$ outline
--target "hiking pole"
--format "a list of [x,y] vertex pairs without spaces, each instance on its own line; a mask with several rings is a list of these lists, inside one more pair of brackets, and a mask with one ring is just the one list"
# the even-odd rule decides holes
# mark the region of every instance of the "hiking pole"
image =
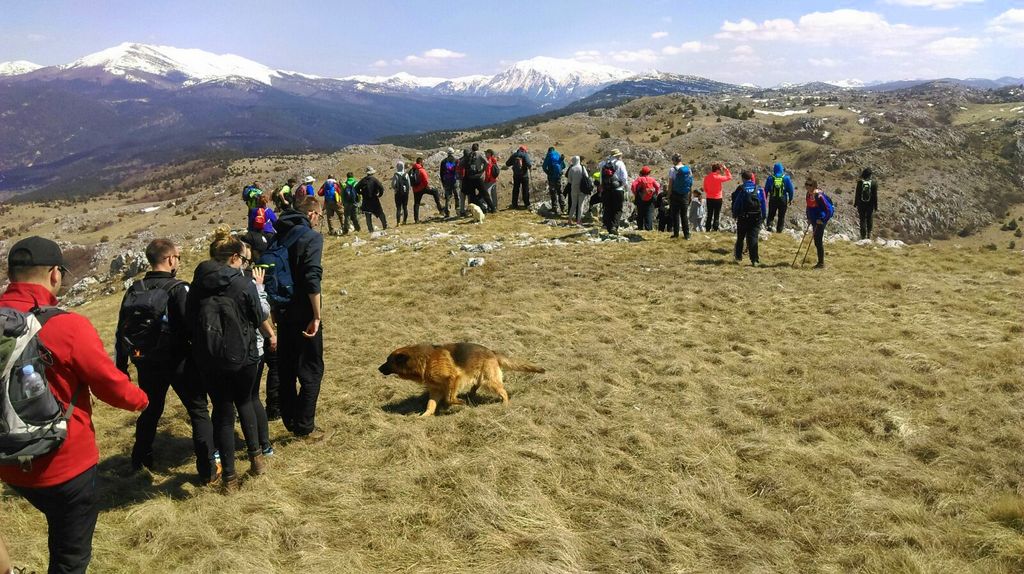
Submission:
[[801,265],[805,265],[806,264],[809,253],[810,248],[813,243],[813,237],[812,235],[812,240],[808,242],[807,247],[805,251],[805,254],[801,263]]
[[794,257],[791,267],[796,267],[797,259],[798,261],[800,251],[803,250],[803,243],[807,236],[808,230],[809,232],[810,226],[806,227],[798,245],[798,248]]

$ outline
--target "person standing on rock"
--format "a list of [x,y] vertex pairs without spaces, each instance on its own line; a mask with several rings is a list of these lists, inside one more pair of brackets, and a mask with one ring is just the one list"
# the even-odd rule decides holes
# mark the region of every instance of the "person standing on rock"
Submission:
[[422,157],[417,157],[415,162],[409,172],[409,176],[414,197],[414,222],[419,223],[420,219],[419,210],[423,197],[427,195],[432,196],[439,214],[444,214],[444,217],[448,217],[447,208],[441,206],[439,192],[430,186],[428,173],[423,166],[424,161]]
[[451,217],[452,202],[460,217],[464,215],[464,201],[461,206],[463,206],[460,210],[460,193],[458,187],[458,176],[457,172],[458,162],[454,155],[454,148],[448,147],[446,156],[441,162],[439,168],[439,178],[441,182],[444,193],[445,201],[444,213],[446,218]]
[[794,187],[790,177],[785,171],[782,163],[778,162],[773,165],[773,174],[766,179],[764,188],[769,200],[767,218],[765,226],[768,231],[772,231],[773,221],[777,213],[776,232],[781,233],[785,224],[785,216],[788,206],[792,204],[794,197]]
[[689,165],[684,165],[680,154],[676,154],[672,157],[674,165],[669,169],[668,181],[670,208],[670,217],[672,232],[672,238],[678,238],[681,226],[685,240],[690,240],[690,225],[686,213],[693,182],[691,171]]
[[145,255],[152,269],[127,289],[121,304],[115,336],[115,362],[118,369],[128,375],[129,361],[136,365],[139,386],[149,398],[149,405],[136,420],[135,442],[131,452],[132,471],[155,468],[153,446],[159,421],[163,413],[168,390],[172,388],[184,406],[190,422],[197,470],[202,483],[215,482],[219,476],[219,469],[215,469],[213,433],[206,393],[191,353],[186,316],[186,303],[190,284],[176,277],[180,262],[180,248],[168,239],[155,239],[146,246]]
[[622,153],[617,149],[613,149],[607,159],[600,166],[601,186],[602,221],[609,234],[617,234],[627,187],[629,183],[628,176],[624,163],[621,159]]
[[409,195],[412,188],[408,175],[405,170],[405,165],[403,161],[398,161],[396,164],[396,170],[391,180],[391,186],[394,193],[394,200],[396,208],[396,226],[407,224],[408,214],[408,205]]
[[878,188],[877,182],[873,177],[873,173],[871,168],[865,168],[858,180],[854,196],[854,205],[858,212],[860,231],[860,237],[862,240],[871,238],[873,225],[873,218],[874,214],[877,210]]
[[383,229],[387,229],[387,220],[379,198],[383,196],[385,190],[383,184],[375,177],[376,171],[371,165],[365,169],[365,176],[356,185],[355,189],[361,199],[362,211],[365,215],[368,232],[373,234],[374,230],[372,217],[376,216],[381,222]]
[[834,207],[828,197],[818,187],[816,179],[810,179],[805,183],[806,193],[806,214],[808,225],[813,227],[813,237],[817,255],[816,269],[825,268],[825,256],[823,240],[825,226],[834,213]]
[[755,267],[759,265],[758,248],[758,235],[767,210],[767,202],[764,190],[754,183],[754,174],[750,171],[742,171],[742,183],[731,195],[731,212],[737,223],[737,236],[734,252],[734,256],[737,263],[741,262],[745,243],[748,249],[751,263]]
[[714,163],[711,167],[711,172],[706,175],[703,181],[703,186],[706,199],[707,218],[705,224],[705,231],[719,231],[721,209],[723,200],[722,188],[724,183],[731,181],[732,177],[731,173],[727,167],[719,163]]
[[530,172],[533,166],[531,159],[526,146],[520,145],[516,152],[511,155],[504,165],[512,169],[513,177],[513,183],[511,209],[519,209],[519,198],[521,193],[526,210],[530,208]]
[[542,163],[542,169],[547,176],[547,180],[551,205],[551,211],[559,215],[565,212],[565,199],[562,193],[562,186],[561,181],[565,166],[564,160],[560,153],[553,147],[549,147],[548,151]]

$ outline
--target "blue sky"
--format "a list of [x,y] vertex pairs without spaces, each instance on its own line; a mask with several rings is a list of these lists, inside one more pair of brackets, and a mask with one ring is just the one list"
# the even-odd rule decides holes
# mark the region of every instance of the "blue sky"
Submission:
[[857,79],[874,80],[948,76],[967,77],[1024,76],[1024,1],[966,0],[848,0],[828,3],[804,1],[755,2],[560,0],[504,2],[427,1],[225,0],[94,0],[90,1],[38,0],[31,2],[6,2],[0,20],[0,60],[27,60],[46,65],[59,64],[128,41],[237,54],[272,67],[332,77],[354,74],[391,74],[403,70],[417,75],[450,77],[472,74],[493,74],[514,61],[539,56],[571,58],[639,71],[654,69],[700,75],[724,81],[771,85],[786,81]]

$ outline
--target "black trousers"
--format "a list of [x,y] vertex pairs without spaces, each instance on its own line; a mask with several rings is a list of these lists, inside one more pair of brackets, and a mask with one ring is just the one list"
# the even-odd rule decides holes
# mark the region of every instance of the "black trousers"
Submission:
[[520,193],[521,191],[524,204],[527,208],[530,207],[530,179],[528,175],[517,175],[513,174],[512,201],[512,206],[515,208],[519,207],[519,201]]
[[407,223],[408,215],[408,206],[409,192],[401,193],[395,192],[394,196],[396,208],[396,225]]
[[873,217],[874,211],[871,206],[861,205],[858,206],[858,210],[860,229],[860,235],[861,239],[866,239],[871,237],[873,224]]
[[744,242],[746,242],[749,253],[749,258],[752,263],[758,263],[758,235],[761,224],[760,218],[742,217],[737,222],[737,237],[734,252],[735,259],[738,261],[742,259]]
[[436,207],[439,213],[443,213],[447,216],[447,210],[441,204],[439,192],[433,188],[427,188],[420,192],[414,192],[414,221],[419,223],[419,208],[424,196],[432,196],[434,199]]
[[653,224],[656,208],[653,200],[649,201],[637,200],[636,204],[637,210],[637,222],[639,230],[653,230]]
[[92,540],[98,516],[96,485],[97,479],[97,467],[93,466],[79,475],[59,485],[41,488],[12,487],[46,517],[48,528],[49,574],[77,574],[86,572],[92,556]]
[[280,412],[279,390],[280,386],[277,353],[269,351],[269,345],[265,344],[264,349],[264,354],[258,368],[257,380],[262,380],[264,369],[266,373],[265,404],[265,410],[269,413],[279,416]]
[[723,200],[721,199],[707,199],[706,202],[707,215],[705,225],[705,231],[719,231],[719,221]]
[[690,234],[689,223],[686,211],[687,207],[687,200],[686,196],[672,194],[670,197],[670,219],[674,238],[679,235],[680,227],[680,221],[685,238],[689,238]]
[[367,231],[371,233],[374,231],[372,217],[376,216],[381,222],[383,229],[387,229],[387,223],[386,216],[382,208],[378,208],[378,210],[372,212],[368,211],[364,211],[367,227]]
[[283,317],[279,324],[278,337],[281,413],[286,429],[299,436],[311,433],[315,428],[315,414],[324,371],[323,352],[323,324],[313,338],[304,337],[303,330],[308,326],[308,320],[302,321],[297,317],[293,318]]
[[776,227],[776,232],[782,232],[785,224],[785,216],[788,206],[785,198],[773,197],[769,199],[766,227],[771,232],[773,220],[777,213],[778,217]]
[[495,212],[497,207],[492,205],[486,184],[483,177],[468,177],[463,180],[463,192],[466,196],[469,202],[476,204],[485,212]]
[[163,413],[168,389],[173,388],[187,412],[191,425],[193,446],[196,458],[196,467],[200,478],[206,480],[212,477],[212,455],[214,450],[213,431],[208,407],[206,391],[192,360],[184,360],[173,366],[162,367],[137,365],[139,386],[149,397],[149,405],[139,416],[136,422],[135,444],[132,450],[131,459],[134,466],[153,466],[153,445],[159,421]]
[[551,202],[551,210],[559,213],[564,212],[566,207],[565,194],[564,195],[560,179],[558,181],[549,179],[548,182],[549,194]]
[[623,201],[623,193],[620,189],[610,192],[602,192],[602,221],[608,233],[617,234],[619,221],[621,216]]
[[[258,392],[258,381],[257,377],[258,363],[252,363],[232,372],[209,369],[203,369],[204,380],[213,405],[213,418],[214,441],[220,453],[224,477],[236,476],[235,459],[235,439],[234,426],[236,408],[239,417],[243,435],[250,458],[261,453],[258,418],[254,409],[253,398]],[[264,411],[262,424],[266,427],[266,416]],[[257,396],[256,403],[260,404]]]
[[823,239],[825,226],[825,223],[818,224],[814,224],[813,236],[819,265],[824,265],[824,258],[825,256]]
[[444,192],[445,203],[444,212],[446,217],[450,217],[451,213],[450,205],[449,201],[454,201],[454,207],[457,213],[459,211],[460,201],[460,193],[457,185],[455,181],[447,182],[442,181],[442,185]]

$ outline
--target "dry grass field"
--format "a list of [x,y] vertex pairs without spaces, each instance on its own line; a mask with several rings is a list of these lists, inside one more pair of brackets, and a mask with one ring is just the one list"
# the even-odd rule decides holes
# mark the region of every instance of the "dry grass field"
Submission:
[[[647,232],[635,243],[582,242],[574,229],[540,224],[533,214],[503,212],[479,226],[457,222],[407,226],[354,248],[347,238],[327,238],[324,292],[327,366],[317,423],[333,434],[319,445],[290,442],[280,423],[270,423],[277,450],[268,476],[248,480],[234,497],[194,485],[185,411],[170,398],[157,444],[158,471],[150,477],[127,475],[134,416],[102,405],[94,416],[100,442],[103,509],[95,538],[94,572],[458,572],[473,573],[850,572],[1021,572],[1024,568],[1023,306],[1024,273],[1020,252],[946,242],[895,250],[832,244],[826,271],[790,268],[797,242],[785,235],[762,242],[761,269],[731,263],[731,234],[697,234],[690,243]],[[444,342],[476,341],[548,368],[545,375],[507,374],[508,407],[494,399],[418,419],[426,400],[415,383],[380,376],[375,370],[393,347],[421,341]],[[24,500],[6,490],[0,498],[0,529],[10,542],[16,564],[42,571],[46,562],[45,521]],[[81,309],[111,342],[119,294],[98,299]],[[460,244],[501,243],[481,267],[469,268]]]

